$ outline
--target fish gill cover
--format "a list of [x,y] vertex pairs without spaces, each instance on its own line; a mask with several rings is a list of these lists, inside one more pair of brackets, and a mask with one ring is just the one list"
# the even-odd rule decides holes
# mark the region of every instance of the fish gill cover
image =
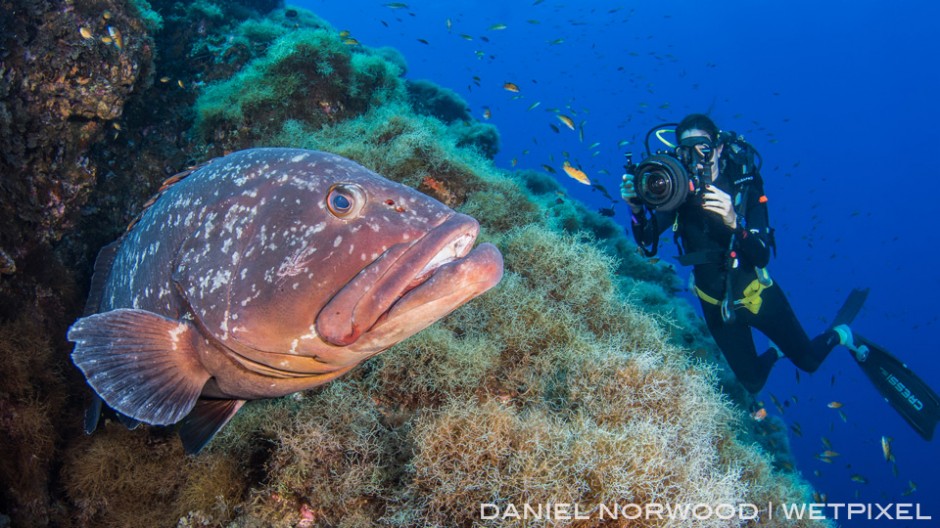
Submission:
[[[431,83],[405,80],[406,61],[393,50],[367,48],[305,10],[262,2],[137,2],[125,6],[103,1],[66,8],[43,6],[24,10],[20,24],[54,30],[90,54],[71,58],[76,65],[114,63],[143,43],[153,42],[158,52],[140,59],[150,75],[124,95],[124,110],[89,122],[111,125],[79,150],[99,177],[64,208],[65,228],[38,240],[4,239],[4,252],[15,257],[17,272],[3,276],[0,335],[2,447],[2,510],[21,526],[497,526],[501,520],[481,520],[480,505],[567,503],[760,504],[808,501],[810,489],[796,474],[776,469],[773,456],[785,456],[785,444],[774,455],[754,443],[753,421],[721,392],[743,393],[716,363],[690,306],[673,299],[678,280],[668,267],[639,258],[613,222],[569,200],[545,174],[497,169],[489,158],[499,149],[496,129],[466,117],[460,97]],[[82,295],[97,248],[118,236],[165,177],[188,164],[254,146],[299,147],[337,153],[480,220],[482,241],[496,244],[506,259],[503,283],[431,327],[322,388],[248,405],[198,457],[187,457],[170,429],[142,427],[132,431],[111,419],[91,437],[80,433],[85,382],[69,363],[65,329],[81,312]],[[616,522],[632,526],[708,526],[705,521],[654,519]],[[123,17],[121,48],[98,33]],[[34,63],[17,65],[16,76],[46,70]],[[8,203],[22,222],[34,205]],[[28,112],[9,118],[19,125],[36,117]],[[64,91],[84,102],[82,90]],[[730,526],[727,520],[710,519],[713,526]],[[5,101],[24,96],[6,90]]]

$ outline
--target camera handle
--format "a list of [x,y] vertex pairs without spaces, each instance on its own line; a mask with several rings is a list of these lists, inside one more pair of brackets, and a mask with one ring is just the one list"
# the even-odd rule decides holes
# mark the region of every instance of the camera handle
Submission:
[[[648,258],[655,256],[658,251],[659,236],[658,221],[656,214],[651,214],[649,219],[653,226],[653,232],[657,234],[653,240],[650,250],[640,243],[637,244],[641,252]],[[625,173],[635,178],[638,165],[634,162],[632,152],[625,153],[626,162],[624,166]],[[644,211],[647,210],[646,204],[643,204]]]

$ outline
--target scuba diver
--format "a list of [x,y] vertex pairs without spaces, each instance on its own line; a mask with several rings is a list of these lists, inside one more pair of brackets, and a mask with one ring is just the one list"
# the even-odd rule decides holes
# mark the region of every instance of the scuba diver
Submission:
[[[647,256],[655,255],[661,234],[671,227],[678,246],[680,264],[692,266],[692,291],[699,297],[706,325],[740,383],[752,394],[762,389],[775,363],[784,356],[804,372],[815,372],[837,344],[847,347],[882,394],[921,435],[929,439],[940,416],[940,398],[903,364],[880,347],[858,335],[848,326],[863,305],[869,290],[854,290],[827,330],[811,340],[795,315],[780,285],[771,279],[766,269],[775,247],[760,170],[762,161],[758,152],[738,134],[721,131],[707,114],[690,114],[679,123],[661,125],[649,131],[646,138],[647,157],[635,165],[629,153],[620,193],[631,209],[631,230],[637,243]],[[751,330],[757,329],[771,340],[772,347],[758,355]],[[650,153],[649,140],[654,131],[658,139],[674,150]],[[663,136],[674,126],[676,144]]]

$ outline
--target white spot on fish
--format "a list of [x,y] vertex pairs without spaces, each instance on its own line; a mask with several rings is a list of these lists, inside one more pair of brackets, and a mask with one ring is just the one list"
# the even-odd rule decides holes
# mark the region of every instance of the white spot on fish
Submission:
[[178,346],[179,338],[187,329],[187,325],[181,321],[177,327],[173,329],[168,331],[169,336],[171,341],[171,345],[173,350],[178,350]]
[[333,243],[334,247],[335,248],[339,247],[339,246],[342,242],[342,236],[340,235],[338,236],[337,236]]
[[228,270],[217,270],[215,274],[212,278],[212,283],[209,292],[210,294],[219,288],[229,283],[231,276],[231,272]]
[[310,325],[308,333],[300,336],[301,341],[302,340],[315,339],[319,337],[315,327],[315,325]]

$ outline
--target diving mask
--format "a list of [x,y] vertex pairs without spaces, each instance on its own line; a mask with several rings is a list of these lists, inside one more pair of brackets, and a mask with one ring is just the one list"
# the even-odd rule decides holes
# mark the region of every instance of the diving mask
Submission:
[[707,165],[711,163],[715,154],[715,150],[710,139],[706,136],[692,136],[682,139],[676,149],[676,156],[688,167],[693,167],[697,164]]

